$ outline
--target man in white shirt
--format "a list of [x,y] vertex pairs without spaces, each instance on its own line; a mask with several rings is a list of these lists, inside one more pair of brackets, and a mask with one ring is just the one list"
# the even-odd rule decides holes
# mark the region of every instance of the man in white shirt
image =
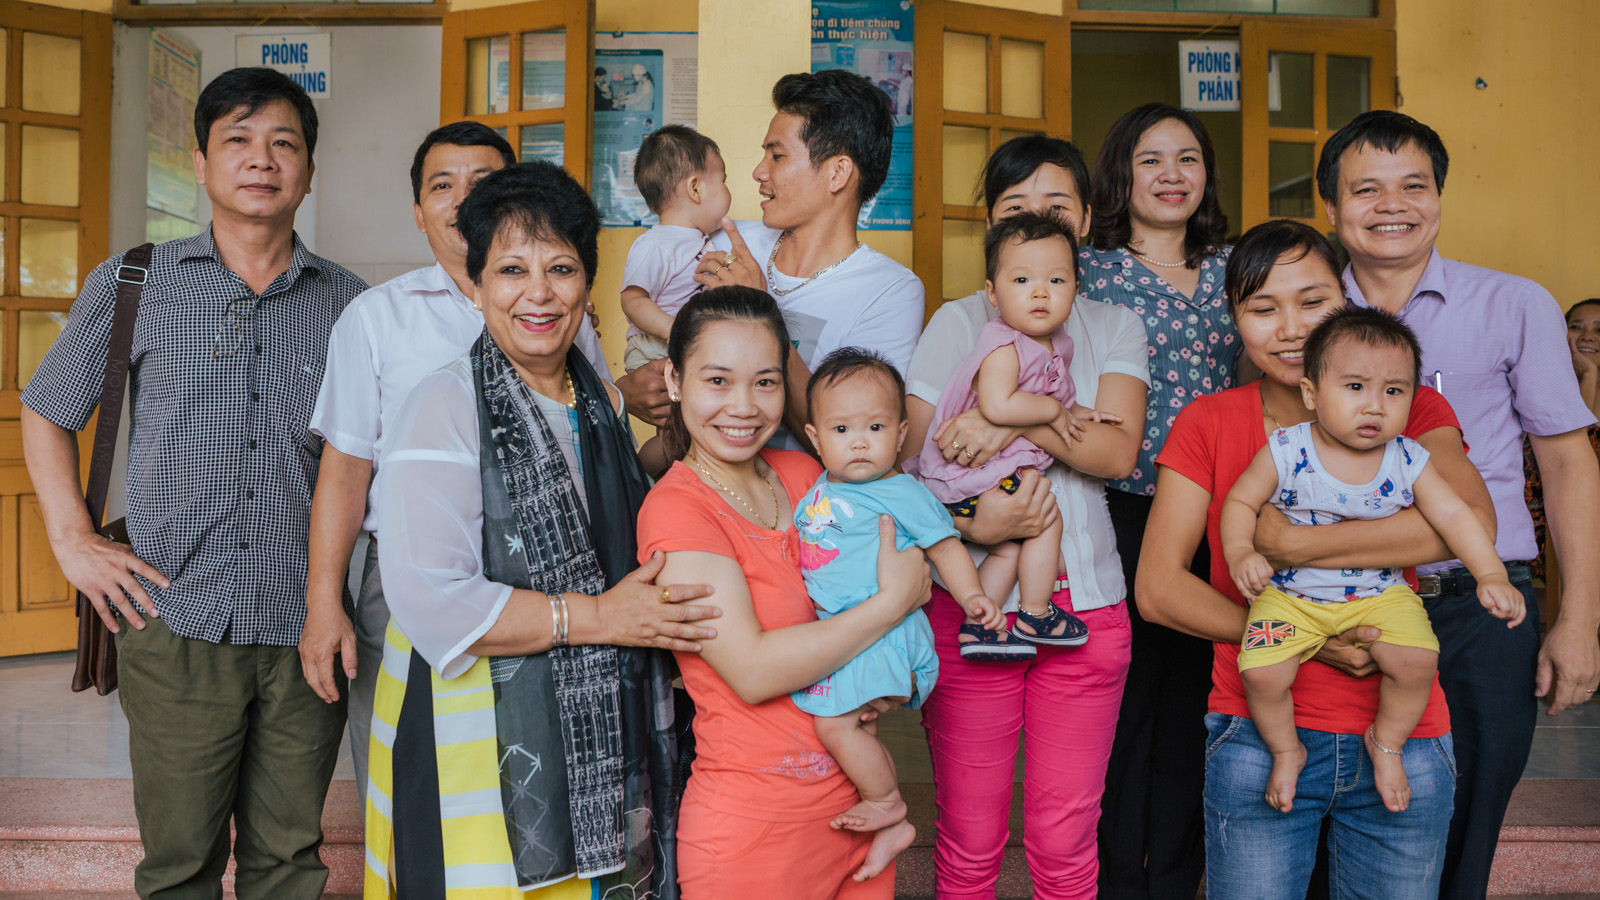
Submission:
[[[325,441],[311,513],[306,621],[298,647],[305,676],[312,688],[328,703],[339,699],[333,668],[336,654],[350,682],[349,734],[357,784],[364,804],[372,704],[389,615],[378,570],[376,533],[368,546],[353,623],[342,605],[346,572],[360,531],[376,532],[378,498],[373,490],[387,431],[407,395],[424,376],[462,356],[485,328],[466,269],[466,245],[454,226],[458,207],[480,179],[516,161],[509,143],[492,129],[476,122],[458,122],[432,131],[417,149],[411,171],[416,226],[427,238],[436,263],[367,290],[350,303],[333,328],[323,380],[309,429]],[[586,321],[575,344],[604,379],[610,379],[596,333]]]
[[[880,190],[888,174],[893,138],[893,113],[888,96],[864,77],[841,70],[785,75],[773,88],[774,115],[763,143],[764,157],[753,173],[763,199],[761,222],[727,222],[702,261],[697,279],[711,287],[738,283],[770,292],[783,311],[797,351],[788,357],[789,402],[779,446],[799,447],[806,415],[805,390],[812,369],[828,353],[842,346],[861,346],[881,353],[904,374],[922,329],[924,309],[924,286],[909,269],[858,241],[856,229],[861,207]],[[628,407],[655,425],[662,424],[668,407],[660,360],[618,379]]]

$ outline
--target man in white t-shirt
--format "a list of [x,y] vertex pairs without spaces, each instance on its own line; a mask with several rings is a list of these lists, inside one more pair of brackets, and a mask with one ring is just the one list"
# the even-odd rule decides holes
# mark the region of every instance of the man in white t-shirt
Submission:
[[[776,111],[763,142],[764,156],[752,174],[763,198],[761,222],[724,223],[724,228],[702,260],[697,279],[711,287],[738,283],[770,292],[783,311],[797,351],[788,358],[789,404],[777,446],[799,447],[806,415],[805,390],[812,369],[828,353],[842,346],[861,346],[881,353],[904,374],[921,331],[924,309],[924,286],[909,269],[858,241],[856,229],[861,206],[881,189],[888,172],[893,138],[893,113],[888,96],[864,77],[840,70],[784,75],[772,90]],[[657,426],[664,421],[668,405],[660,360],[618,379],[627,406]]]
[[[408,394],[424,376],[463,355],[485,327],[465,268],[466,245],[454,226],[458,207],[480,179],[516,161],[506,139],[481,123],[459,122],[432,131],[417,149],[411,170],[416,226],[426,237],[437,263],[400,276],[355,297],[335,324],[329,342],[325,374],[310,422],[310,430],[325,441],[311,511],[306,623],[298,646],[305,676],[312,688],[329,703],[338,698],[334,656],[352,683],[348,717],[356,781],[364,804],[372,704],[389,615],[378,570],[376,533],[367,548],[353,625],[342,604],[346,572],[360,531],[376,532],[378,498],[373,490],[388,427]],[[585,321],[575,344],[605,380],[610,378],[595,330]]]

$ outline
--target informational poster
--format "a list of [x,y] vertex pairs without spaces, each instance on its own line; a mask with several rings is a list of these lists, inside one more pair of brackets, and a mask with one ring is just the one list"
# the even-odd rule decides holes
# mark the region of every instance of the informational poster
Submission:
[[593,81],[594,107],[592,191],[605,225],[622,226],[654,225],[658,220],[641,197],[634,183],[634,163],[643,138],[665,124],[696,125],[698,35],[691,33],[639,32],[596,35]]
[[913,166],[912,104],[913,90],[913,7],[910,0],[812,0],[812,72],[841,68],[864,75],[885,92],[893,105],[895,124],[892,159],[887,179],[875,197],[862,207],[857,227],[870,230],[910,230],[912,220]]
[[176,35],[157,29],[150,29],[149,45],[147,144],[147,218],[146,239],[157,242],[198,233],[198,190],[192,158],[194,143],[193,114],[200,87],[200,53],[195,47]]

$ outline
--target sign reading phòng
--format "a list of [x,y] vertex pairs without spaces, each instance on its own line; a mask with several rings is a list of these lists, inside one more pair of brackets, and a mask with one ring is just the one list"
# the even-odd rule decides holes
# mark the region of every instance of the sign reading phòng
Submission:
[[240,35],[237,39],[237,66],[254,66],[272,68],[288,76],[303,88],[312,99],[331,99],[331,34],[323,33],[264,34],[258,33]]

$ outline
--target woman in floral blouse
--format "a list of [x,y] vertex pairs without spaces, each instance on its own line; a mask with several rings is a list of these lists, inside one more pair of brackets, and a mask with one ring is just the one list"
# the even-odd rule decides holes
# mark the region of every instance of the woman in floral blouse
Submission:
[[[1100,150],[1094,174],[1090,244],[1081,251],[1080,292],[1087,298],[1129,308],[1144,322],[1148,337],[1151,386],[1138,464],[1128,478],[1110,481],[1107,499],[1128,586],[1132,586],[1156,481],[1155,460],[1179,411],[1196,397],[1233,387],[1240,346],[1223,289],[1228,219],[1220,207],[1214,151],[1204,125],[1190,112],[1153,102],[1129,111],[1112,126]],[[1132,590],[1127,597],[1133,629],[1133,653],[1102,803],[1100,888],[1103,895],[1133,898],[1193,898],[1204,867],[1201,802],[1204,774],[1205,717],[1212,651],[1208,643],[1142,620]],[[1202,544],[1191,569],[1202,579],[1207,577],[1207,548]]]

